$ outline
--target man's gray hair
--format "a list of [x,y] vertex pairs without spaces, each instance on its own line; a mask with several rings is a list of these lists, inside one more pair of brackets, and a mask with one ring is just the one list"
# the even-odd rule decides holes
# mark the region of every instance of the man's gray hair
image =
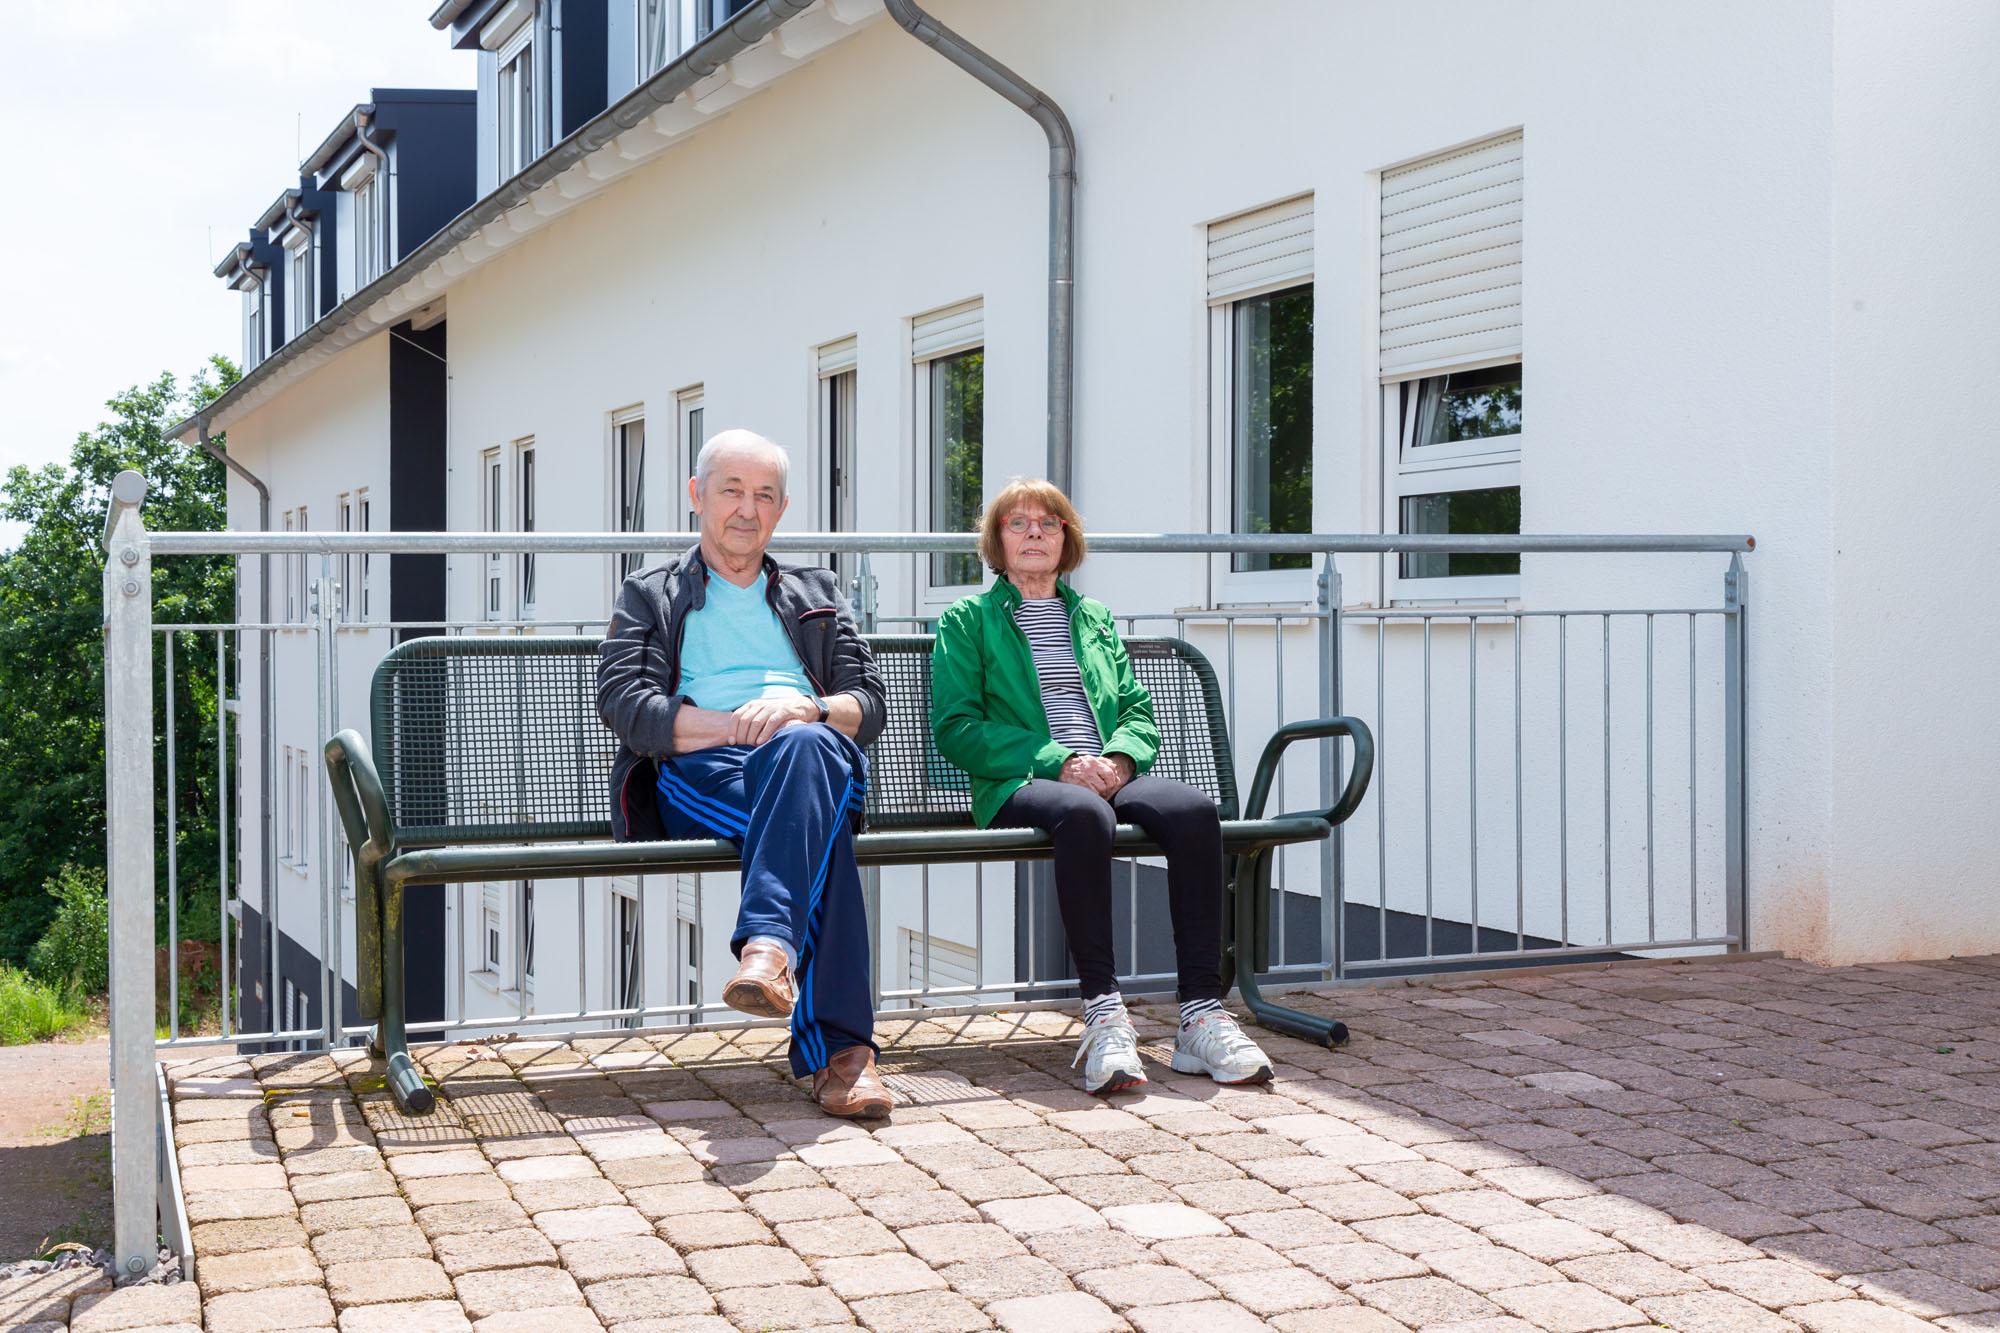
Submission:
[[741,428],[722,431],[709,438],[700,449],[694,468],[698,491],[705,492],[708,476],[725,458],[744,455],[761,456],[774,465],[778,471],[780,500],[788,494],[790,459],[784,448],[754,432]]

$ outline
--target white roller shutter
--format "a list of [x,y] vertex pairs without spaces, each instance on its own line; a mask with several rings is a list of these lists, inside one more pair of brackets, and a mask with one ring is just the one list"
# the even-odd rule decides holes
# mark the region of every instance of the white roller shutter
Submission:
[[1522,241],[1523,137],[1517,133],[1383,174],[1381,211],[1380,370],[1384,379],[1395,379],[1466,362],[1521,354],[1520,309]]
[[821,346],[817,351],[818,372],[822,377],[839,374],[855,368],[857,361],[857,337],[851,336]]
[[[929,970],[927,978],[925,966],[925,935],[915,931],[906,931],[907,950],[905,975],[910,989],[970,987],[977,984],[977,953],[972,948],[935,936],[928,937],[929,951]],[[943,1005],[969,1003],[970,996],[955,996],[945,996],[929,1002]]]
[[1211,304],[1251,292],[1298,284],[1312,279],[1314,198],[1309,194],[1209,226],[1207,244],[1207,297]]
[[953,352],[980,345],[984,342],[983,321],[983,300],[976,299],[917,317],[913,322],[913,360],[922,362]]

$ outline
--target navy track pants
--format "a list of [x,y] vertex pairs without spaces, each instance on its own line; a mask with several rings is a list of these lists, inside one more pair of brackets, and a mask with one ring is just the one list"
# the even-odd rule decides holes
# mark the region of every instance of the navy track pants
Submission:
[[826,1065],[834,1053],[854,1045],[873,1046],[869,940],[864,902],[851,839],[865,800],[867,759],[855,742],[827,724],[786,726],[764,745],[715,747],[672,757],[659,763],[659,808],[670,839],[721,837],[737,843],[743,862],[741,902],[730,946],[735,954],[753,936],[770,936],[790,942],[798,958],[790,1060],[794,1076],[802,1078]]

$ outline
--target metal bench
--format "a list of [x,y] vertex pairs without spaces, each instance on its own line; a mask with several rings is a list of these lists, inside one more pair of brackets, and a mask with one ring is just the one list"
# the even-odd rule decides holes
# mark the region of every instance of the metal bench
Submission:
[[[378,664],[371,693],[373,748],[354,730],[343,730],[324,747],[333,793],[355,861],[358,1001],[361,1017],[377,1023],[373,1044],[387,1058],[389,1088],[406,1111],[426,1113],[435,1100],[408,1055],[404,1001],[403,896],[408,887],[492,880],[736,870],[736,848],[725,840],[611,843],[607,783],[617,741],[596,715],[597,638],[529,637],[420,637],[397,646]],[[1137,678],[1150,691],[1161,743],[1152,773],[1184,781],[1211,795],[1222,817],[1232,911],[1225,912],[1224,989],[1234,983],[1258,1023],[1326,1045],[1346,1040],[1345,1025],[1275,1004],[1262,996],[1254,975],[1266,952],[1271,851],[1282,845],[1327,839],[1365,795],[1373,767],[1373,737],[1356,718],[1334,717],[1281,725],[1264,747],[1246,806],[1240,811],[1221,699],[1211,664],[1190,644],[1173,638],[1126,639]],[[967,778],[938,754],[930,737],[930,636],[869,636],[887,687],[888,713],[883,732],[871,747],[866,826],[853,845],[860,866],[878,866],[1049,858],[1051,842],[1039,829],[974,829]],[[1266,800],[1283,750],[1299,740],[1348,736],[1354,753],[1341,798],[1329,809],[1263,816]],[[1120,824],[1113,846],[1121,856],[1159,854],[1140,828]]]

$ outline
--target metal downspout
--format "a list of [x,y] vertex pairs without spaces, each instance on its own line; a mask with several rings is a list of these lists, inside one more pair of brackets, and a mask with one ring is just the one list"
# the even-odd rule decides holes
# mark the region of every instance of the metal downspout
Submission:
[[1074,135],[1065,114],[1044,94],[908,0],[885,0],[886,11],[903,29],[1033,118],[1048,136],[1050,156],[1048,319],[1048,479],[1072,496],[1074,385],[1074,274],[1076,169]]
[[[260,902],[265,938],[263,977],[265,1018],[272,1019],[277,993],[277,937],[274,906],[276,867],[273,821],[274,799],[274,683],[272,649],[270,576],[271,558],[268,553],[259,556],[259,624],[266,627],[259,630],[260,847],[262,868]],[[270,532],[270,494],[266,484],[210,439],[207,415],[196,416],[196,429],[199,446],[254,488],[259,495],[259,531]],[[272,1021],[269,1031],[278,1031],[282,1024]]]

